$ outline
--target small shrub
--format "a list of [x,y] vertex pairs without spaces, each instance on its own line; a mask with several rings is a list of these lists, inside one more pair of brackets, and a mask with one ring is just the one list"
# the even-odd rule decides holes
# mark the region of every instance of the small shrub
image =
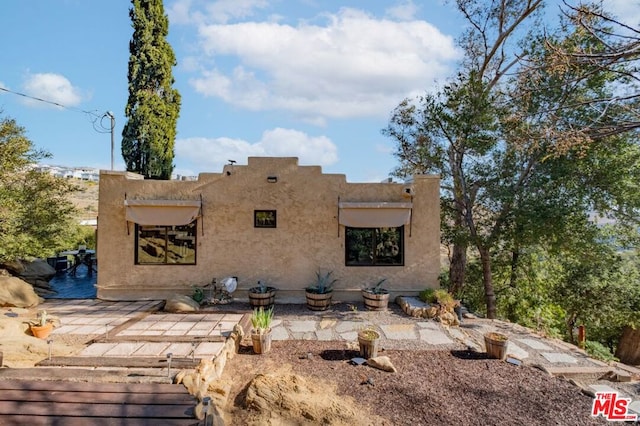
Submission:
[[273,317],[273,307],[267,310],[262,307],[254,310],[251,318],[251,322],[254,330],[256,333],[263,334],[270,328]]
[[594,358],[605,362],[618,361],[618,358],[615,357],[607,347],[596,341],[587,340],[585,344],[585,349],[588,355]]
[[418,296],[420,300],[426,303],[434,303],[437,301],[435,297],[435,290],[430,288],[428,288],[421,291]]
[[319,269],[316,273],[316,279],[315,283],[307,287],[306,290],[311,293],[321,294],[330,293],[333,289],[333,285],[338,279],[331,279],[332,271],[327,272],[326,274],[322,274]]

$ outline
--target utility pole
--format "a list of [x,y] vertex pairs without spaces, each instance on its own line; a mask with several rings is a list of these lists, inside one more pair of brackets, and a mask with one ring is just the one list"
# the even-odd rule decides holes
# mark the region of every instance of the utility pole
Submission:
[[113,172],[114,168],[114,138],[115,118],[113,112],[109,111],[107,111],[104,115],[104,116],[108,116],[110,119],[110,123],[111,145],[111,169]]

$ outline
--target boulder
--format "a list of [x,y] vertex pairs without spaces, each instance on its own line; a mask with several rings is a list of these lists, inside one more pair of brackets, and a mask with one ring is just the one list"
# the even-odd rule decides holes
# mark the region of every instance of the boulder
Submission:
[[371,366],[371,367],[379,369],[383,371],[397,373],[397,370],[393,364],[388,356],[379,356],[370,358],[366,361],[367,365]]
[[28,282],[39,280],[43,280],[48,281],[56,274],[56,270],[49,263],[42,259],[35,259],[30,262],[23,261],[24,271],[18,274],[22,279]]
[[43,301],[35,292],[33,286],[19,278],[15,277],[0,276],[0,306],[7,307],[15,307],[28,308],[36,306]]
[[186,312],[194,312],[199,311],[200,304],[188,296],[182,295],[177,294],[166,300],[164,308],[164,311],[169,312],[175,313]]

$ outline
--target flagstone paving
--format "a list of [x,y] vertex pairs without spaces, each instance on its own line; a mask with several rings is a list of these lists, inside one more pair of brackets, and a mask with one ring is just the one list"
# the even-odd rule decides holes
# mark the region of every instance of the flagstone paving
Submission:
[[[215,358],[223,348],[225,339],[242,319],[244,314],[236,312],[215,312],[205,311],[189,314],[174,314],[157,312],[162,303],[151,301],[127,302],[111,302],[95,300],[65,300],[47,300],[41,307],[60,322],[52,334],[53,339],[63,334],[76,335],[104,336],[98,342],[88,345],[78,356],[86,357],[165,357],[169,354],[175,357]],[[449,327],[434,321],[415,318],[388,316],[381,324],[369,312],[355,313],[343,316],[336,314],[283,315],[272,322],[272,340],[281,341],[289,339],[357,342],[357,331],[371,327],[381,332],[381,345],[388,348],[405,347],[410,349],[412,344],[421,349],[463,349],[484,350],[483,333],[497,331],[509,335],[507,354],[531,365],[546,367],[550,370],[603,367],[603,363],[591,359],[576,347],[550,339],[545,339],[522,327],[512,324],[480,319],[464,319],[460,327]],[[640,401],[634,401],[634,409],[640,408]]]

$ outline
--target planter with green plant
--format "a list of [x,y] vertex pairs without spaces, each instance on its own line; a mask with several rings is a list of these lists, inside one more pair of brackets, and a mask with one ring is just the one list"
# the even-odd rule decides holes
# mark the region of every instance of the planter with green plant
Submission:
[[251,318],[252,329],[251,334],[253,349],[256,354],[262,354],[270,351],[271,345],[271,325],[273,318],[273,307],[265,310],[262,306],[261,308],[254,309]]
[[372,358],[377,356],[378,349],[378,345],[380,334],[370,326],[366,328],[358,331],[358,341],[361,358],[362,357],[366,359]]
[[489,332],[484,334],[484,338],[486,351],[488,357],[496,359],[504,360],[506,357],[508,342],[508,336],[501,333],[495,332]]
[[49,336],[53,328],[53,323],[49,319],[46,310],[44,310],[39,312],[36,320],[29,323],[29,327],[31,332],[34,337],[45,339]]
[[337,280],[332,277],[333,270],[324,274],[323,275],[319,269],[316,273],[316,279],[314,283],[305,288],[305,292],[307,307],[312,310],[321,311],[328,309],[331,305],[333,290],[333,286]]
[[249,289],[248,293],[250,306],[253,308],[257,308],[262,307],[266,309],[272,307],[275,303],[276,288],[271,286],[266,285],[265,281],[259,280],[256,286]]
[[369,310],[379,311],[386,310],[388,306],[389,296],[389,291],[381,286],[387,280],[384,278],[379,280],[375,286],[362,289],[362,294],[365,307]]

